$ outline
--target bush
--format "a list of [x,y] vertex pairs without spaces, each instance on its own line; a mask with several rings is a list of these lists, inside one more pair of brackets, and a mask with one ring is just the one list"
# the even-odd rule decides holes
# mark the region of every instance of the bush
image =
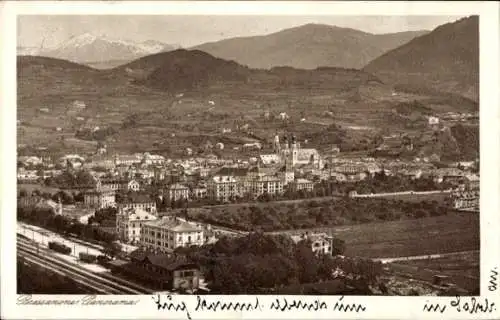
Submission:
[[96,258],[98,264],[103,265],[101,266],[107,267],[109,266],[109,262],[113,260],[112,259],[105,255],[98,255]]
[[95,255],[85,253],[81,252],[79,254],[79,259],[84,262],[87,263],[95,263],[97,256]]

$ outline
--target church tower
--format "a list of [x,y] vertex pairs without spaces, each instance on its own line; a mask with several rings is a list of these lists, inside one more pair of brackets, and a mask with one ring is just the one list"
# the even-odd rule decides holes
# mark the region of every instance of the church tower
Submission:
[[59,195],[58,200],[58,208],[57,213],[58,215],[62,215],[63,213],[63,208],[61,200],[61,198]]
[[291,164],[294,168],[298,161],[298,148],[295,135],[292,136],[291,150],[292,160],[291,158],[292,162]]
[[275,154],[280,154],[280,149],[281,151],[279,136],[277,132],[274,139],[274,150]]

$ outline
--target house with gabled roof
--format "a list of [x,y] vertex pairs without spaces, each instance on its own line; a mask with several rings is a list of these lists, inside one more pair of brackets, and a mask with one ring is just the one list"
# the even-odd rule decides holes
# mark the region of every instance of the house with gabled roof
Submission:
[[183,255],[178,255],[170,253],[157,253],[146,250],[135,250],[130,255],[130,262],[120,263],[111,263],[113,272],[125,274],[140,279],[145,282],[149,283],[155,288],[162,290],[167,290],[171,291],[184,290],[188,292],[193,292],[199,288],[200,274],[200,269],[198,265],[188,259]]

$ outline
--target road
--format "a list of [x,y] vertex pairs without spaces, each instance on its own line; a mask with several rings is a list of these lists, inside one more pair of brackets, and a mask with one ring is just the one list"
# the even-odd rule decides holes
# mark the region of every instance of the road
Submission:
[[82,265],[66,261],[66,259],[62,259],[63,254],[57,253],[45,248],[40,244],[24,238],[18,235],[17,242],[17,254],[22,257],[28,262],[57,273],[63,275],[67,276],[85,287],[95,291],[100,294],[147,294],[153,292],[151,290],[113,275],[107,272],[97,273],[90,271]]
[[436,259],[455,256],[460,256],[466,254],[479,252],[479,250],[473,250],[471,251],[464,251],[448,253],[438,254],[423,255],[415,256],[400,257],[388,258],[376,258],[372,259],[375,261],[379,261],[383,263],[389,263],[402,261],[423,260],[432,259]]

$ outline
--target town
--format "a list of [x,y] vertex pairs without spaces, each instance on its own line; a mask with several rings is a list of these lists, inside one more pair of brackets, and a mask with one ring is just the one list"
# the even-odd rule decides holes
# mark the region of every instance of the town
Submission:
[[[239,21],[225,31],[214,31],[211,21],[205,28],[217,41],[198,39],[200,22],[187,16],[181,25],[168,16],[142,18],[140,31],[133,16],[116,16],[120,30],[113,30],[118,39],[103,35],[100,28],[87,23],[84,16],[73,16],[71,22],[27,16],[20,20],[17,66],[17,227],[17,284],[19,294],[107,294],[322,295],[450,296],[480,295],[480,174],[489,174],[480,163],[479,140],[479,17],[420,19],[422,31],[408,30],[404,18],[384,35],[335,25],[338,18],[325,16],[325,25],[307,17],[303,22],[283,17],[282,27],[241,38],[228,35],[240,26]],[[176,26],[185,31],[169,33],[184,44],[162,43],[160,27],[169,30]],[[142,34],[151,18],[154,33]],[[43,31],[24,32],[38,24]],[[223,24],[225,16],[210,16]],[[103,26],[110,22],[96,17]]]
[[[63,227],[59,229],[79,242],[88,237],[95,243],[106,242],[115,249],[108,249],[117,260],[103,259],[100,252],[101,262],[115,271],[148,284],[164,272],[174,271],[174,280],[164,275],[165,283],[154,283],[155,289],[182,290],[197,290],[204,287],[199,267],[187,260],[178,261],[180,248],[213,244],[221,237],[248,237],[250,232],[271,230],[275,234],[287,234],[294,243],[307,241],[313,254],[334,256],[342,252],[343,241],[330,232],[318,232],[314,230],[329,225],[319,223],[308,226],[308,230],[300,234],[282,230],[272,224],[250,229],[242,228],[228,220],[197,214],[198,209],[243,204],[300,201],[343,198],[360,199],[377,199],[404,196],[416,197],[430,195],[438,196],[449,209],[477,214],[479,210],[479,178],[477,161],[449,163],[448,167],[437,168],[427,159],[416,159],[412,161],[384,160],[367,157],[344,157],[335,146],[329,154],[321,154],[315,149],[302,148],[296,138],[276,135],[268,148],[259,149],[257,156],[252,159],[224,159],[214,156],[171,159],[151,153],[110,155],[101,147],[92,155],[67,154],[55,160],[46,155],[21,156],[18,161],[19,209],[27,214],[19,218],[24,222],[33,222],[31,214],[38,210],[49,210]],[[395,190],[382,184],[385,178],[410,188]],[[79,260],[95,262],[98,256],[80,252]],[[85,236],[85,226],[92,226],[93,236]]]

